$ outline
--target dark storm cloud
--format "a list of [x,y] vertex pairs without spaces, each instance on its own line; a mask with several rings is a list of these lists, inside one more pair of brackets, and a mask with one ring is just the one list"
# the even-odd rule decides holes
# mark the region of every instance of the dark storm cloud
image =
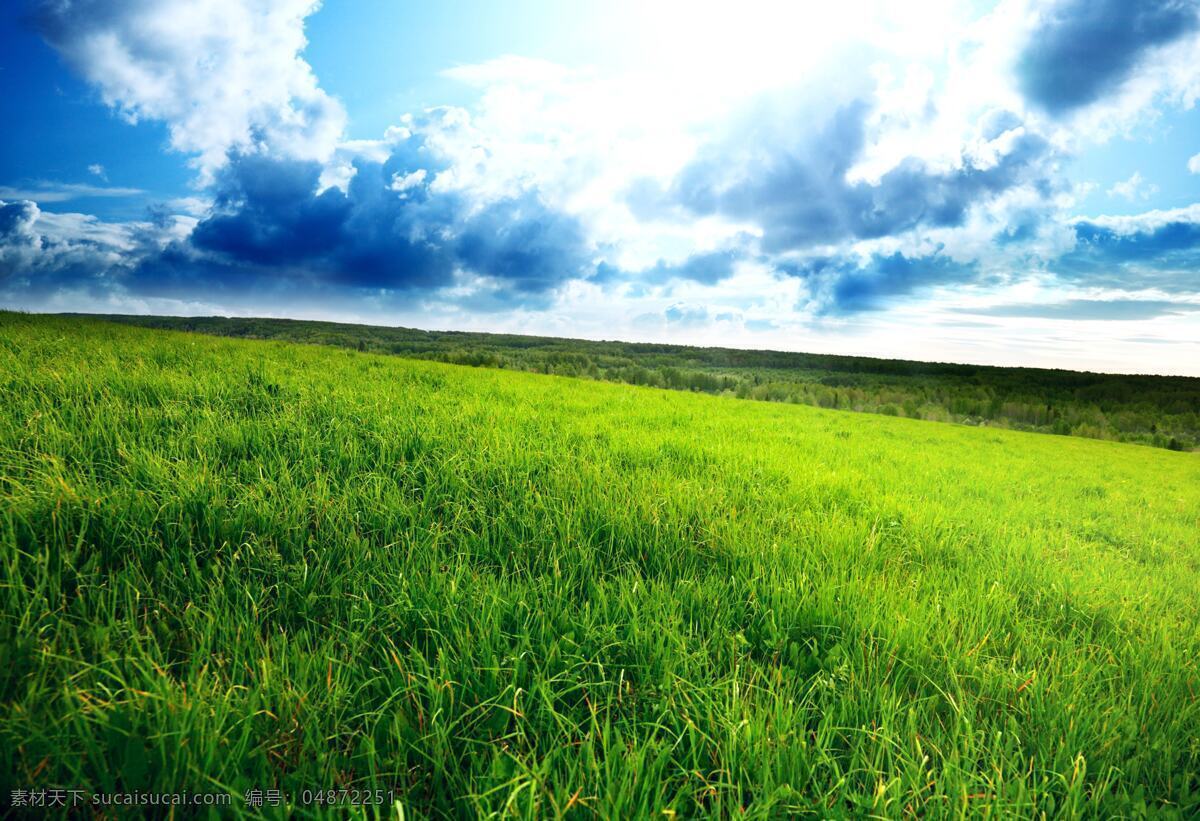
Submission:
[[270,266],[232,263],[219,256],[203,252],[187,241],[175,241],[137,255],[126,268],[114,272],[113,280],[135,295],[187,299],[231,299],[246,294],[264,296],[274,292],[282,305],[299,289],[315,287],[316,282],[299,279],[296,272],[274,268]]
[[1064,113],[1100,99],[1129,77],[1149,50],[1171,42],[1196,29],[1198,22],[1197,4],[1192,0],[1065,0],[1051,10],[1025,46],[1018,62],[1020,85],[1026,97],[1052,113]]
[[[995,163],[981,167],[965,156],[955,170],[935,170],[915,158],[906,158],[875,182],[849,181],[846,176],[863,153],[868,106],[860,101],[841,107],[816,128],[804,132],[775,129],[752,129],[727,142],[715,143],[700,151],[665,191],[643,182],[630,191],[629,202],[635,213],[648,219],[669,214],[678,218],[715,216],[756,224],[762,228],[761,249],[768,254],[805,249],[816,245],[897,235],[918,228],[961,226],[972,206],[1016,186],[1029,182],[1048,194],[1053,187],[1042,167],[1053,151],[1047,141],[1037,134],[1023,131],[1014,134]],[[1018,128],[1021,122],[1009,112],[994,112],[980,122],[981,138],[990,141]]]
[[285,265],[325,258],[336,252],[345,238],[345,224],[351,210],[351,200],[336,187],[317,194],[322,166],[314,162],[288,161],[256,156],[236,156],[219,177],[214,214],[198,224],[192,235],[192,241],[197,248],[223,254],[229,258],[257,265]]
[[568,279],[581,278],[596,271],[583,228],[577,219],[546,207],[535,195],[527,194],[491,204],[465,220],[454,248],[458,258],[469,269],[503,281],[518,292],[537,293],[549,290]]
[[1050,269],[1062,278],[1088,285],[1125,288],[1142,288],[1153,287],[1175,293],[1200,293],[1200,223],[1183,216],[1125,231],[1093,222],[1082,221],[1075,224],[1076,245],[1073,250],[1051,262]]
[[444,235],[455,224],[463,207],[454,196],[431,197],[427,184],[410,187],[402,193],[390,190],[395,158],[383,164],[361,163],[346,192],[334,187],[319,192],[320,166],[296,161],[235,158],[221,180],[215,213],[197,226],[192,238],[194,245],[232,263],[249,263],[285,270],[301,266],[307,275],[349,287],[402,289],[436,287],[450,283],[455,262]]
[[[594,252],[578,219],[549,207],[531,190],[479,205],[454,192],[436,191],[431,184],[442,167],[425,152],[418,137],[402,141],[385,163],[360,161],[346,189],[321,187],[321,166],[315,163],[256,155],[233,154],[214,182],[212,211],[185,237],[169,234],[170,219],[156,213],[143,227],[126,231],[123,250],[114,260],[111,249],[96,248],[91,258],[92,273],[135,294],[198,297],[270,290],[288,296],[334,292],[431,291],[453,284],[459,270],[492,280],[488,300],[494,304],[527,304],[569,280],[595,274]],[[16,246],[18,231],[29,232],[37,206],[6,203],[0,211],[0,247]],[[48,286],[62,274],[49,257],[38,257],[42,283]]]
[[474,209],[457,193],[434,192],[430,186],[437,169],[415,168],[409,152],[399,152],[383,164],[360,163],[346,193],[334,187],[318,193],[320,169],[316,164],[255,158],[236,158],[223,176],[215,214],[198,225],[191,239],[198,248],[219,254],[226,260],[281,267],[303,265],[306,270],[345,286],[379,289],[435,288],[450,284],[457,268],[502,281],[515,292],[534,293],[548,291],[568,279],[586,276],[595,268],[582,226],[575,218],[547,207],[535,193],[527,192]]

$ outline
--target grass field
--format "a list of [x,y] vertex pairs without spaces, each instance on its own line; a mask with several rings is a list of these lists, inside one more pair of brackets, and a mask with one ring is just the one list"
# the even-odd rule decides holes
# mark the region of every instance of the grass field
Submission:
[[1200,377],[1105,374],[1017,367],[999,367],[759,350],[751,350],[416,329],[289,319],[110,315],[99,318],[145,327],[257,339],[339,346],[370,353],[389,353],[410,358],[619,382],[630,384],[930,420],[1138,443],[1180,451],[1200,450]]
[[1193,816],[1200,809],[1200,457],[1167,450],[423,362],[317,347],[178,334],[84,320],[0,314],[0,748],[8,791],[38,787],[223,791],[280,788],[298,814],[334,814],[301,798],[314,788],[393,788],[408,816],[609,817],[851,815]]

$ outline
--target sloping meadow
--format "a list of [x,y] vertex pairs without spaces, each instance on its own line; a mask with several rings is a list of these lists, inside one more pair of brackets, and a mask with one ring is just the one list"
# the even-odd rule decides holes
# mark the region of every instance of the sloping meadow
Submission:
[[1200,467],[1197,454],[431,363],[278,342],[246,342],[68,319],[0,314],[0,734],[5,789],[229,791],[280,789],[301,815],[331,812],[300,800],[306,789],[390,789],[411,816],[590,816],[836,814],[1193,814],[1200,811]]

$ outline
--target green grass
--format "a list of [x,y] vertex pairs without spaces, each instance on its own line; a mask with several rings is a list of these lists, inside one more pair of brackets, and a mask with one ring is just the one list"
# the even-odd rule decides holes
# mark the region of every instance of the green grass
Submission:
[[287,319],[111,315],[100,318],[145,327],[239,337],[320,344],[436,361],[613,381],[631,384],[931,420],[1131,442],[1182,451],[1200,449],[1200,377],[1105,374],[1030,368],[1011,368],[828,355],[683,346],[652,343],[601,342],[562,338],[412,329]]
[[1200,459],[1192,453],[430,363],[290,343],[238,341],[85,321],[0,314],[0,755],[8,790],[40,787],[229,791],[238,806],[246,788],[397,787],[408,816],[606,817],[840,815],[1196,816],[1200,809]]

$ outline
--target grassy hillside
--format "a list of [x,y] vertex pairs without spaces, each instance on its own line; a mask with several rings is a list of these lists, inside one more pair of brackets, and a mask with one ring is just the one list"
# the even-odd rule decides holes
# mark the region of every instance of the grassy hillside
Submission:
[[1190,450],[1200,446],[1200,378],[1104,374],[1028,368],[1007,368],[798,353],[614,342],[463,332],[442,332],[324,322],[255,318],[114,316],[106,318],[145,327],[193,331],[245,338],[272,339],[342,346],[365,352],[387,353],[446,362],[598,379],[639,385],[926,419],[1139,443],[1176,450]]
[[1197,815],[1200,798],[1200,458],[1165,450],[425,362],[327,348],[163,332],[86,320],[0,314],[0,748],[3,796],[29,786],[216,791],[281,788],[299,812],[330,812],[301,798],[309,788],[394,788],[409,817],[487,814],[624,818],[678,815],[905,814]]

